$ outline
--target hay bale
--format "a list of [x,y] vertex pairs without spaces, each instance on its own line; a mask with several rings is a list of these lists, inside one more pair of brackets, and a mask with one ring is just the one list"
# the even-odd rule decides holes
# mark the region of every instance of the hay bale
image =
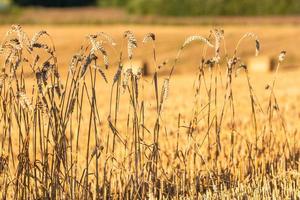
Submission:
[[141,68],[142,70],[143,76],[147,76],[151,74],[151,72],[150,72],[148,63],[144,60],[141,60],[135,59],[133,60],[124,62],[123,64],[125,68],[131,67],[136,68]]
[[273,68],[273,63],[271,58],[267,56],[257,56],[249,58],[247,63],[248,69],[251,72],[270,72]]

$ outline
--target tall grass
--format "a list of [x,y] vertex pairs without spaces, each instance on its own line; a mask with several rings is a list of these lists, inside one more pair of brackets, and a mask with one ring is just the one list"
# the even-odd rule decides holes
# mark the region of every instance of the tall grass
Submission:
[[[229,54],[225,45],[224,30],[213,29],[207,38],[199,35],[188,37],[179,50],[173,63],[157,65],[156,44],[156,36],[152,33],[147,34],[140,44],[132,31],[125,31],[114,78],[107,77],[106,68],[110,67],[109,48],[117,52],[115,41],[108,35],[102,32],[88,35],[77,53],[71,59],[66,77],[60,77],[55,47],[51,37],[46,31],[41,31],[30,38],[19,25],[14,25],[7,33],[1,45],[1,54],[4,60],[1,71],[0,88],[1,137],[0,156],[0,190],[2,199],[169,199],[261,198],[300,198],[297,172],[299,168],[299,151],[298,142],[291,143],[296,136],[297,132],[290,133],[275,94],[276,79],[280,64],[284,61],[285,51],[281,52],[273,82],[267,88],[269,95],[267,109],[259,101],[253,88],[248,69],[239,54],[243,41],[250,38],[254,40],[255,54],[259,54],[260,44],[257,36],[252,33],[245,34],[237,44],[233,54]],[[164,114],[168,108],[168,98],[177,64],[180,60],[183,50],[195,42],[199,42],[202,52],[194,86],[194,102],[188,109],[192,109],[192,116],[184,119],[180,112],[177,116],[177,127],[169,127],[170,121],[164,119]],[[144,77],[141,68],[132,64],[134,52],[139,45],[146,45],[153,49],[153,65],[155,69],[152,78]],[[235,94],[241,91],[235,91],[232,87],[237,76],[243,76],[248,90],[250,114],[236,112]],[[103,107],[100,102],[104,95],[109,95],[110,102],[105,102],[109,108],[108,116],[103,116]],[[99,93],[99,88],[107,84],[111,84],[109,94]],[[161,77],[160,69],[169,67],[167,76]],[[237,118],[249,119],[251,123],[239,124]],[[147,107],[150,103],[156,108],[151,113]],[[145,93],[152,93],[154,100],[146,98]],[[130,66],[123,66],[124,60],[129,60]],[[145,90],[145,84],[151,84],[151,90]]]

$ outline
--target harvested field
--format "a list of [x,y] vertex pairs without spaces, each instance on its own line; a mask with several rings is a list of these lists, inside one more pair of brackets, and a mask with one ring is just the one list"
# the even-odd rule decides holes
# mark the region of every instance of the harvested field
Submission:
[[[287,25],[283,26],[223,26],[224,31],[206,26],[169,26],[113,25],[92,26],[82,25],[27,25],[22,26],[0,26],[0,33],[3,37],[1,52],[2,69],[0,77],[0,194],[3,199],[235,199],[296,199],[300,198],[299,154],[300,90],[299,50],[298,50],[300,27]],[[256,54],[267,56],[275,60],[275,70],[263,73],[249,72],[245,61]],[[134,65],[140,61],[147,61],[150,72],[148,76],[142,76],[140,66]]]

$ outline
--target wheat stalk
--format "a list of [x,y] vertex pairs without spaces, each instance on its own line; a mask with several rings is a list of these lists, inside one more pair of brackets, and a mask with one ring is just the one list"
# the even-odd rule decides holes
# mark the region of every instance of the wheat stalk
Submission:
[[237,53],[238,49],[240,45],[243,40],[249,37],[254,39],[255,41],[255,56],[258,56],[260,51],[260,43],[257,35],[253,33],[249,32],[249,33],[244,34],[240,39],[237,44],[236,48],[235,49],[235,56]]
[[185,40],[181,48],[183,49],[184,48],[191,43],[195,41],[199,41],[204,43],[205,44],[210,47],[214,47],[205,37],[198,35],[193,35],[195,36],[190,36],[187,38]]
[[95,54],[96,51],[100,51],[102,53],[104,62],[106,68],[108,68],[109,64],[109,61],[107,53],[104,47],[101,43],[102,42],[96,41],[94,37],[90,35],[91,36],[88,36],[92,45],[91,54]]
[[37,43],[40,37],[44,35],[48,35],[49,36],[47,32],[43,30],[38,32],[32,37],[32,38],[30,42],[31,49],[33,47],[35,43]]
[[144,36],[143,43],[151,42],[152,40],[152,42],[155,41],[156,37],[154,33],[148,33]]
[[124,35],[125,39],[126,37],[128,41],[128,55],[129,59],[132,59],[133,55],[133,49],[137,47],[137,41],[133,33],[134,32],[132,32],[128,30],[129,31],[125,31],[123,35]]
[[30,99],[26,94],[26,93],[22,91],[18,91],[20,92],[17,92],[17,97],[19,101],[19,102],[23,109],[27,110],[28,109],[29,111],[33,111],[33,105]]

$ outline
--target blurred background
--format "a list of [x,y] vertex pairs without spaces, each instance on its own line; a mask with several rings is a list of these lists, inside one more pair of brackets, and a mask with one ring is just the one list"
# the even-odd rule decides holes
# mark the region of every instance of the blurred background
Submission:
[[300,11],[300,2],[297,0],[259,0],[261,1],[253,0],[1,0],[1,6],[2,10],[9,9],[13,6],[36,6],[59,7],[71,7],[86,6],[109,7],[121,8],[131,13],[164,15],[185,16],[221,15],[283,15],[298,14]]
[[[1,18],[2,23],[16,21],[27,23],[49,22],[54,23],[62,22],[77,23],[86,23],[113,22],[117,23],[124,22],[133,22],[144,23],[144,18],[134,18],[133,15],[146,16],[165,16],[194,17],[193,21],[178,19],[171,22],[176,23],[201,23],[211,23],[212,21],[203,19],[203,17],[214,16],[294,16],[300,13],[300,0],[237,0],[0,0],[0,9],[3,15]],[[67,13],[71,12],[78,13],[74,15],[72,19],[66,18],[59,16],[52,16],[63,9],[59,9],[63,8]],[[49,18],[35,18],[42,12],[41,9],[45,11],[49,14]],[[90,18],[84,17],[88,13],[92,13]],[[163,19],[157,21],[163,24]],[[280,17],[275,18],[280,21]],[[152,20],[154,24],[157,20]],[[33,16],[29,16],[31,13]]]
[[[59,54],[61,71],[65,70],[72,55],[78,50],[86,35],[100,31],[104,31],[112,35],[119,44],[122,40],[122,33],[127,30],[132,30],[140,41],[147,32],[154,32],[157,36],[157,46],[159,63],[174,58],[178,49],[186,37],[196,34],[200,34],[207,37],[211,28],[218,27],[225,29],[226,45],[229,53],[233,51],[237,41],[247,32],[253,32],[258,35],[261,43],[261,56],[254,59],[254,49],[252,41],[246,42],[240,53],[250,65],[255,65],[252,71],[265,72],[271,71],[277,58],[279,52],[284,49],[288,54],[284,69],[297,69],[300,56],[298,48],[300,31],[300,0],[294,0],[176,0],[0,0],[0,34],[3,36],[11,24],[21,24],[31,37],[37,31],[43,29],[48,31],[54,39]],[[176,72],[193,72],[194,67],[198,64],[202,49],[196,45],[189,47],[184,55],[180,67]],[[151,57],[151,48],[140,47],[135,53],[135,58],[141,62],[149,62],[146,57]],[[112,53],[112,57],[117,56]]]

